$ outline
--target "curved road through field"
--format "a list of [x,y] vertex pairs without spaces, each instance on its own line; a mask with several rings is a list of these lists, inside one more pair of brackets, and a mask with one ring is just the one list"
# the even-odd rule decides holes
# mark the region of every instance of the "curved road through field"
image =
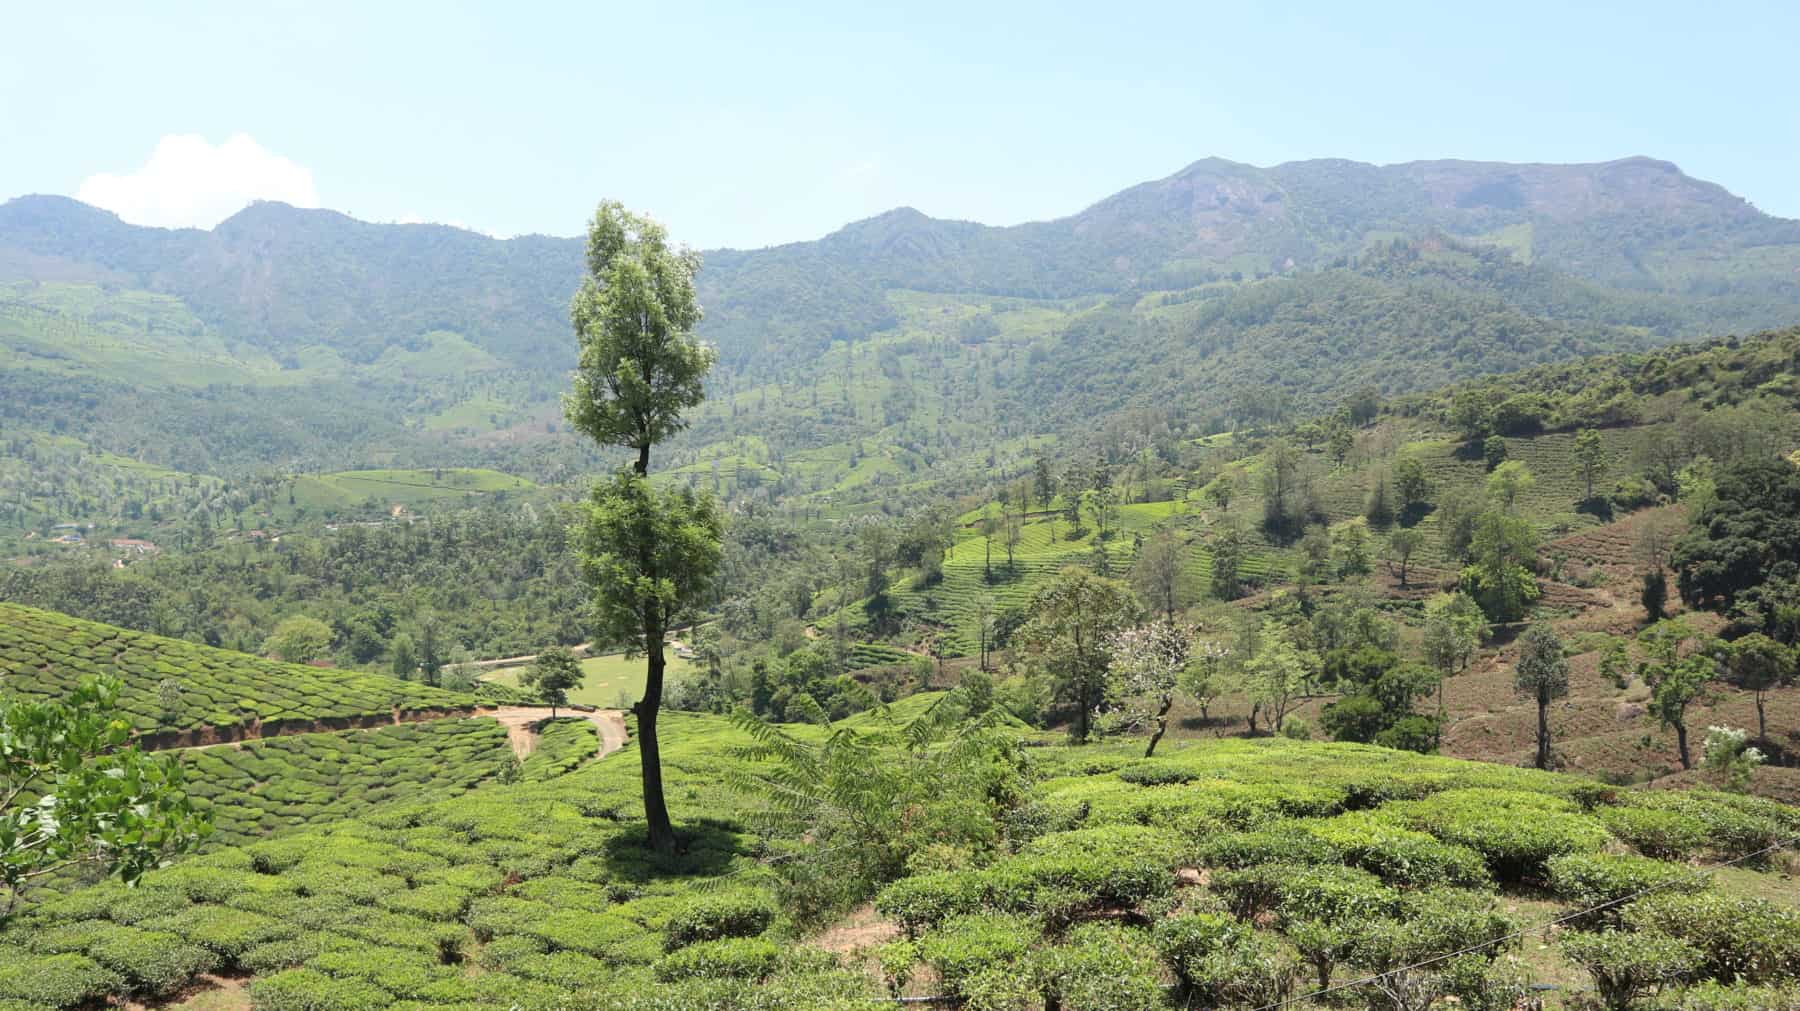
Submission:
[[[505,727],[516,757],[523,760],[536,748],[539,735],[532,729],[532,725],[549,717],[550,707],[522,706],[502,706],[476,714],[494,718]],[[594,724],[598,734],[598,757],[602,758],[622,748],[628,739],[622,711],[614,710],[598,710],[587,712],[564,708],[559,711],[559,716],[583,717]]]

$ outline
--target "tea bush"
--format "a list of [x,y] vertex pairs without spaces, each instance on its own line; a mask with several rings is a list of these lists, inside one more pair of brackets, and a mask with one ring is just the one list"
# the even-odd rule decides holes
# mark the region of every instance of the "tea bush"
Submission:
[[1689,868],[1643,857],[1608,854],[1567,854],[1551,858],[1548,864],[1550,890],[1557,896],[1577,907],[1608,906],[1590,916],[1589,922],[1619,922],[1624,906],[1629,900],[1650,892],[1696,892],[1708,887],[1709,879]]
[[[385,676],[288,664],[105,625],[8,603],[0,603],[0,672],[11,694],[51,699],[65,694],[84,676],[107,673],[124,681],[118,704],[135,731],[190,730],[206,726],[233,728],[253,724],[323,720],[469,708],[477,701],[471,696]],[[158,683],[170,678],[182,685],[177,712],[168,714],[158,696]]]
[[283,736],[185,752],[189,794],[214,817],[213,846],[239,844],[301,825],[329,823],[357,816],[389,800],[420,802],[455,796],[497,776],[513,755],[503,727],[492,719],[445,719],[376,729]]
[[751,937],[763,933],[774,919],[776,912],[774,905],[766,895],[753,891],[741,890],[716,894],[706,894],[687,901],[683,906],[669,916],[665,932],[665,946],[672,951],[693,943],[733,937]]
[[698,942],[668,954],[656,963],[655,971],[658,979],[667,982],[693,978],[761,979],[774,971],[782,956],[782,950],[772,942],[761,938],[728,938]]
[[[990,850],[934,849],[879,891],[875,908],[917,939],[884,949],[883,975],[902,981],[931,966],[977,1011],[1041,1007],[1047,993],[1067,1007],[1260,1006],[1292,994],[1300,976],[1384,972],[1506,935],[1515,927],[1497,904],[1520,877],[1546,882],[1564,907],[1629,891],[1683,868],[1606,852],[1646,817],[1691,819],[1709,834],[1696,854],[1713,855],[1715,825],[1738,846],[1787,816],[1702,792],[1689,800],[1589,784],[1562,776],[1347,745],[1270,740],[1164,744],[1167,754],[1147,764],[1125,744],[1030,748],[1029,761],[1043,776]],[[665,778],[687,852],[661,856],[643,846],[635,755],[589,762],[544,782],[482,783],[455,796],[408,799],[406,779],[358,816],[317,821],[149,872],[135,889],[104,883],[56,896],[0,926],[0,1002],[76,1009],[173,986],[192,966],[249,972],[258,1007],[539,1008],[863,1008],[887,989],[878,975],[787,944],[770,860],[802,845],[781,833],[752,832],[762,799],[723,786],[744,768],[731,749],[749,738],[718,718],[665,713]],[[1724,891],[1745,886],[1737,875],[1714,890],[1682,895],[1662,887],[1624,909],[1616,926],[1675,938],[1701,953],[1694,976],[1757,981],[1681,991],[1696,1001],[1792,979],[1800,968],[1794,909]],[[1514,963],[1494,947],[1395,976],[1411,993],[1476,1011],[1500,1011],[1522,992]],[[355,783],[350,750],[272,769],[268,752],[231,769],[280,795],[326,782]],[[410,724],[391,754],[367,754],[367,768],[405,771],[409,753],[439,742],[432,724]],[[1385,992],[1351,993],[1341,1006],[1392,1006]],[[1175,872],[1199,865],[1202,885]],[[1156,984],[1179,982],[1173,999]]]
[[1624,924],[1635,931],[1666,934],[1691,945],[1701,953],[1700,974],[1726,982],[1741,980],[1754,983],[1800,979],[1800,910],[1769,901],[1711,892],[1687,894],[1656,894],[1632,903],[1623,915]]
[[1399,819],[1402,824],[1482,854],[1495,878],[1507,883],[1544,877],[1548,859],[1565,853],[1598,851],[1611,836],[1592,816],[1576,813],[1576,803],[1554,796],[1483,788],[1445,790],[1422,800],[1399,802],[1380,809]]

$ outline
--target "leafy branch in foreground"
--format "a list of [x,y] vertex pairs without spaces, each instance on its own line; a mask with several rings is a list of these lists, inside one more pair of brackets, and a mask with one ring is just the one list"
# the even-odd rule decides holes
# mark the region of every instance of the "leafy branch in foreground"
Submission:
[[62,702],[22,702],[0,698],[0,886],[6,893],[0,915],[10,914],[21,894],[40,878],[83,865],[97,866],[131,884],[170,854],[191,847],[211,826],[182,792],[182,771],[175,761],[127,747],[129,724],[114,712],[121,683],[114,679],[88,679],[78,684]]
[[736,756],[758,765],[729,772],[727,781],[738,791],[767,800],[758,825],[773,838],[804,841],[777,864],[788,904],[801,920],[816,919],[868,897],[881,885],[927,865],[959,865],[984,858],[1000,843],[1002,815],[1017,804],[1023,786],[1022,757],[1008,718],[1000,708],[979,708],[960,690],[937,700],[925,713],[903,722],[883,705],[857,717],[858,726],[826,724],[822,732],[805,732],[769,723],[742,709],[732,719],[754,742],[736,750]]

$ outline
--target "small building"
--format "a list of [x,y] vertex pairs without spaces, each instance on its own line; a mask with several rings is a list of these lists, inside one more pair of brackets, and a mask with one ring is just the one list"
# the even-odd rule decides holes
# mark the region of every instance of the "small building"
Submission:
[[127,538],[119,538],[108,541],[111,547],[118,550],[140,554],[147,554],[154,553],[160,550],[154,543],[146,540]]

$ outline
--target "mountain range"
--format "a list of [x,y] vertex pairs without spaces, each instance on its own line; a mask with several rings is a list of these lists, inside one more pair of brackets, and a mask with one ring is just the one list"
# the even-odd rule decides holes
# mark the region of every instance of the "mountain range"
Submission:
[[[1584,166],[1431,161],[1382,166],[1327,159],[1260,168],[1211,158],[1113,195],[1069,217],[1002,228],[938,219],[905,207],[853,224],[813,242],[705,253],[702,336],[718,344],[723,364],[679,462],[731,461],[793,476],[781,462],[795,452],[860,457],[864,439],[902,447],[929,466],[1010,439],[1070,439],[1127,410],[1163,411],[1178,428],[1226,426],[1246,389],[1266,387],[1281,401],[1320,407],[1366,383],[1393,393],[1569,356],[1782,325],[1800,317],[1800,222],[1776,218],[1664,161],[1635,158]],[[9,404],[0,421],[40,429],[50,414],[96,447],[186,468],[201,460],[286,467],[450,458],[491,462],[494,447],[557,441],[554,395],[574,357],[565,308],[582,270],[581,239],[529,236],[501,240],[447,226],[371,224],[329,211],[258,202],[209,231],[144,228],[64,197],[30,196],[0,204],[0,340],[11,360],[0,381],[39,405]],[[267,452],[233,452],[185,437],[173,404],[151,425],[120,425],[102,409],[108,390],[206,389],[219,419],[328,401],[358,419],[370,438],[308,438],[316,423],[300,416]]]

